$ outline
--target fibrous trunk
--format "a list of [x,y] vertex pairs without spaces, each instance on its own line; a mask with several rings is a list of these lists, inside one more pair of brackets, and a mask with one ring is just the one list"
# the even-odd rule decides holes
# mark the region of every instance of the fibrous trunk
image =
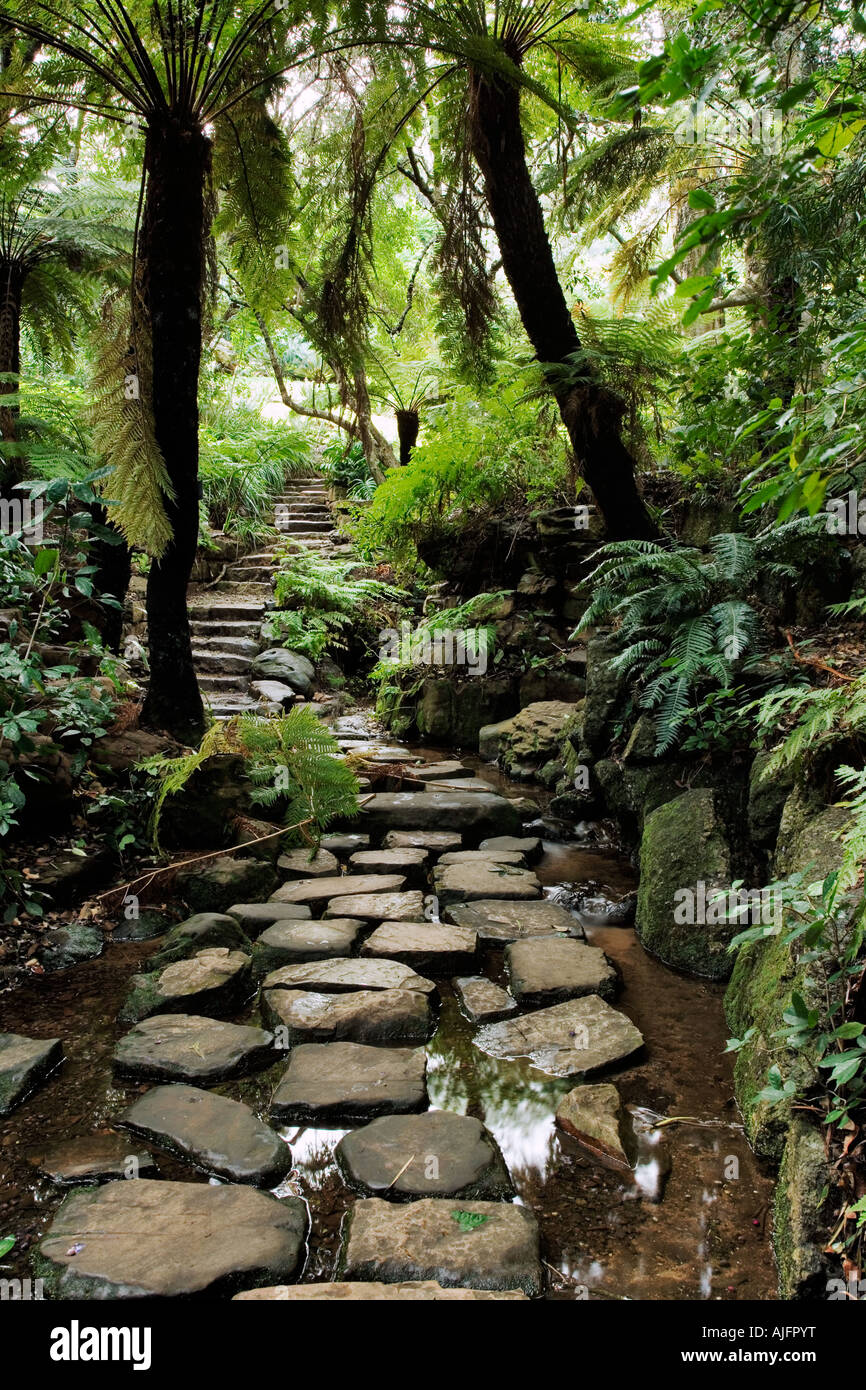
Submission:
[[526,331],[556,399],[580,469],[593,494],[611,538],[646,538],[657,533],[636,485],[634,459],[622,440],[621,421],[624,403],[617,394],[592,378],[570,385],[556,369],[581,350],[581,344],[561,286],[544,223],[541,206],[529,172],[520,118],[520,100],[518,87],[500,77],[470,73],[470,127],[473,151],[481,172],[505,271]]
[[399,444],[399,462],[402,467],[410,462],[413,448],[417,442],[420,425],[418,410],[397,410],[396,416]]
[[152,403],[155,433],[175,495],[165,503],[173,535],[160,560],[152,562],[147,588],[147,603],[150,680],[142,720],[150,726],[165,729],[186,742],[197,742],[203,730],[203,707],[193,664],[187,604],[187,589],[197,548],[199,505],[198,460],[198,387],[202,332],[203,269],[206,228],[206,192],[211,146],[201,132],[170,117],[148,128],[146,147],[147,191],[141,233],[142,291],[150,322],[152,346]]
[[[20,369],[20,331],[23,279],[21,268],[15,261],[0,261],[0,436],[4,445],[3,456],[0,460],[0,491],[7,493],[23,475],[15,450],[18,431],[17,426],[19,411],[17,403]],[[4,397],[13,397],[13,402],[4,404]]]

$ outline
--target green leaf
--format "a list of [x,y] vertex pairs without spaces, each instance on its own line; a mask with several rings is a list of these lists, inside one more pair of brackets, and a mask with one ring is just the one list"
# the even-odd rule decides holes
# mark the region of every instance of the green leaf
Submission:
[[459,1209],[451,1212],[451,1219],[455,1221],[460,1227],[462,1232],[467,1233],[483,1225],[489,1219],[486,1215]]
[[16,1242],[16,1238],[10,1235],[8,1236],[0,1237],[0,1259],[13,1248]]

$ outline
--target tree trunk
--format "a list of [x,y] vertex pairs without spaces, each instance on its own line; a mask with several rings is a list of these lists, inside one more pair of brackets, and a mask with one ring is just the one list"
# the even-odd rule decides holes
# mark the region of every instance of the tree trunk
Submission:
[[417,442],[420,425],[419,414],[417,410],[397,410],[396,416],[399,444],[399,462],[402,467],[410,462],[413,448]]
[[4,447],[0,461],[0,493],[8,497],[11,490],[23,477],[21,461],[16,451],[19,409],[18,404],[3,404],[3,397],[16,396],[20,388],[20,327],[23,283],[24,277],[21,267],[13,261],[3,260],[0,264],[0,438]]
[[204,728],[203,707],[193,664],[186,596],[198,540],[199,510],[198,457],[198,382],[201,352],[203,273],[206,226],[205,192],[210,160],[210,143],[198,129],[183,126],[175,117],[150,124],[146,139],[147,193],[141,229],[142,286],[152,332],[152,391],[155,434],[176,496],[165,504],[174,535],[162,558],[152,563],[147,588],[150,681],[141,721],[151,727],[165,729],[186,743],[198,743]]
[[[123,609],[131,576],[132,552],[121,534],[115,531],[117,538],[114,542],[105,538],[92,539],[89,551],[89,562],[97,567],[93,577],[95,596],[100,601],[103,595],[113,597],[121,607],[116,608],[109,605],[103,605],[99,627],[104,644],[112,652],[119,653],[123,626]],[[100,504],[92,504],[88,509],[95,525],[113,531],[108,519],[107,509]]]
[[635,482],[635,461],[622,440],[621,423],[624,404],[616,393],[592,379],[578,386],[564,384],[551,369],[580,351],[581,344],[557,274],[538,196],[529,173],[520,116],[520,90],[507,80],[470,71],[470,132],[474,155],[481,171],[506,275],[531,344],[545,371],[582,473],[593,494],[611,538],[646,538],[658,534]]

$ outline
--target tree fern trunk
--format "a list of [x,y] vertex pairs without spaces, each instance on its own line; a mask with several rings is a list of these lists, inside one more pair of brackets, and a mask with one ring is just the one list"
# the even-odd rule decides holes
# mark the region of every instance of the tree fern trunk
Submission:
[[[0,260],[0,436],[4,445],[14,445],[17,439],[18,405],[3,403],[3,398],[15,395],[19,389],[20,359],[20,328],[23,282],[21,267],[11,260]],[[20,463],[13,450],[4,450],[0,465],[0,492],[7,493],[23,475]]]
[[396,416],[399,444],[399,461],[401,466],[407,465],[411,460],[412,452],[417,442],[420,425],[420,419],[418,410],[396,410]]
[[146,143],[147,194],[142,221],[140,250],[143,294],[150,318],[152,341],[152,403],[156,437],[176,496],[165,505],[174,535],[163,556],[152,564],[147,587],[150,683],[141,720],[152,727],[162,728],[186,742],[197,742],[203,730],[203,707],[193,664],[187,604],[187,589],[197,547],[199,500],[198,467],[198,387],[202,332],[203,264],[207,231],[206,192],[211,145],[198,129],[183,126],[175,117],[149,126]]
[[[580,341],[557,274],[539,199],[529,173],[520,116],[519,88],[501,78],[484,76],[473,71],[470,75],[470,130],[473,152],[483,177],[486,195],[496,232],[504,269],[526,332],[541,364],[558,364],[580,350]],[[635,483],[635,461],[623,442],[621,430],[622,402],[614,392],[595,382],[565,388],[552,373],[549,380],[581,471],[593,493],[611,538],[649,538],[657,533]]]

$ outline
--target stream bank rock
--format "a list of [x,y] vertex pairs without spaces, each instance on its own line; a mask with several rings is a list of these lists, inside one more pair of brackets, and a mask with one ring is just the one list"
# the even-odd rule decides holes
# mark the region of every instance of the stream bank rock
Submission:
[[120,1022],[137,1022],[153,1014],[195,1011],[202,1014],[226,1015],[236,1012],[252,994],[251,964],[249,955],[224,948],[212,948],[175,962],[160,970],[132,977],[130,990],[118,1016]]
[[368,990],[336,994],[278,988],[262,992],[262,1010],[271,1027],[285,1028],[290,1043],[344,1041],[367,1043],[424,1043],[431,1034],[434,1022],[427,996],[414,990]]
[[271,1065],[275,1059],[273,1034],[256,1027],[240,1025],[192,1015],[154,1015],[140,1022],[118,1041],[114,1055],[114,1068],[118,1075],[137,1080],[185,1080],[207,1084],[241,1077]]
[[550,761],[558,758],[567,727],[579,712],[581,705],[555,700],[527,704],[517,715],[498,723],[482,728],[479,734],[479,753],[485,759],[498,761],[505,771],[516,780],[534,780],[538,769]]
[[192,913],[224,913],[232,903],[262,900],[272,893],[279,880],[273,866],[262,859],[221,856],[209,862],[194,864],[188,868],[179,870],[176,876],[177,892],[187,904]]
[[423,1048],[385,1048],[349,1042],[335,1042],[323,1044],[304,1044],[293,1049],[286,1069],[273,1096],[269,1115],[277,1122],[324,1126],[370,1120],[379,1116],[415,1112],[426,1108],[426,1054]]
[[571,1090],[560,1102],[556,1111],[556,1123],[592,1154],[615,1167],[633,1169],[637,1161],[637,1143],[630,1116],[623,1106],[617,1088],[610,1084],[580,1086]]
[[456,1207],[454,1199],[426,1198],[406,1204],[393,1204],[377,1197],[357,1201],[346,1215],[337,1273],[340,1279],[392,1283],[431,1279],[446,1287],[468,1287],[483,1290],[520,1290],[532,1298],[541,1293],[542,1281],[538,1229],[535,1216],[528,1208],[503,1202],[462,1201]]
[[393,1200],[427,1197],[502,1199],[513,1195],[513,1186],[501,1152],[490,1132],[474,1117],[436,1110],[416,1115],[396,1115],[378,1119],[346,1135],[336,1146],[335,1157],[344,1179],[354,1190]]
[[642,1035],[627,1017],[593,994],[480,1028],[473,1041],[475,1045],[492,1056],[505,1059],[527,1058],[540,1070],[559,1077],[591,1076],[634,1055],[643,1045]]
[[275,1132],[261,1122],[245,1104],[186,1084],[155,1086],[132,1104],[117,1121],[123,1128],[173,1154],[189,1161],[208,1174],[235,1182],[271,1187],[277,1184],[292,1167],[291,1151]]
[[480,941],[491,946],[504,945],[512,941],[545,936],[555,933],[582,939],[585,934],[578,920],[564,907],[547,899],[522,902],[488,899],[467,903],[453,903],[442,913],[446,920],[475,931]]
[[505,947],[505,961],[512,994],[523,1008],[536,1008],[591,994],[607,999],[614,997],[618,983],[618,972],[603,951],[568,937],[550,937],[513,942]]
[[438,831],[444,824],[450,832],[459,832],[468,845],[477,844],[481,839],[502,834],[517,835],[521,826],[519,812],[508,800],[493,793],[477,792],[435,792],[429,791],[414,793],[375,793],[362,810],[362,823],[373,841],[379,842],[389,831]]
[[45,971],[50,972],[62,970],[99,957],[104,949],[105,937],[100,929],[82,922],[73,922],[53,929],[45,933],[37,953],[39,961]]
[[526,1295],[519,1290],[491,1291],[462,1288],[443,1288],[436,1280],[402,1282],[396,1284],[349,1282],[335,1282],[318,1284],[284,1285],[248,1291],[234,1295],[234,1301],[441,1301],[526,1300]]
[[74,1192],[64,1200],[39,1246],[36,1266],[53,1298],[96,1300],[226,1294],[247,1287],[291,1281],[303,1259],[307,1220],[305,1203],[296,1197],[281,1199],[247,1186],[147,1180],[113,1182],[89,1191]]
[[63,1061],[62,1041],[57,1038],[41,1040],[10,1033],[0,1033],[0,1116],[8,1115],[19,1104]]
[[730,851],[711,789],[694,789],[657,808],[646,819],[640,848],[640,877],[635,928],[643,947],[666,964],[693,974],[723,981],[731,974],[732,960],[726,949],[730,941],[748,922],[705,920],[721,914],[725,907],[710,901],[715,890],[727,895],[732,881]]

